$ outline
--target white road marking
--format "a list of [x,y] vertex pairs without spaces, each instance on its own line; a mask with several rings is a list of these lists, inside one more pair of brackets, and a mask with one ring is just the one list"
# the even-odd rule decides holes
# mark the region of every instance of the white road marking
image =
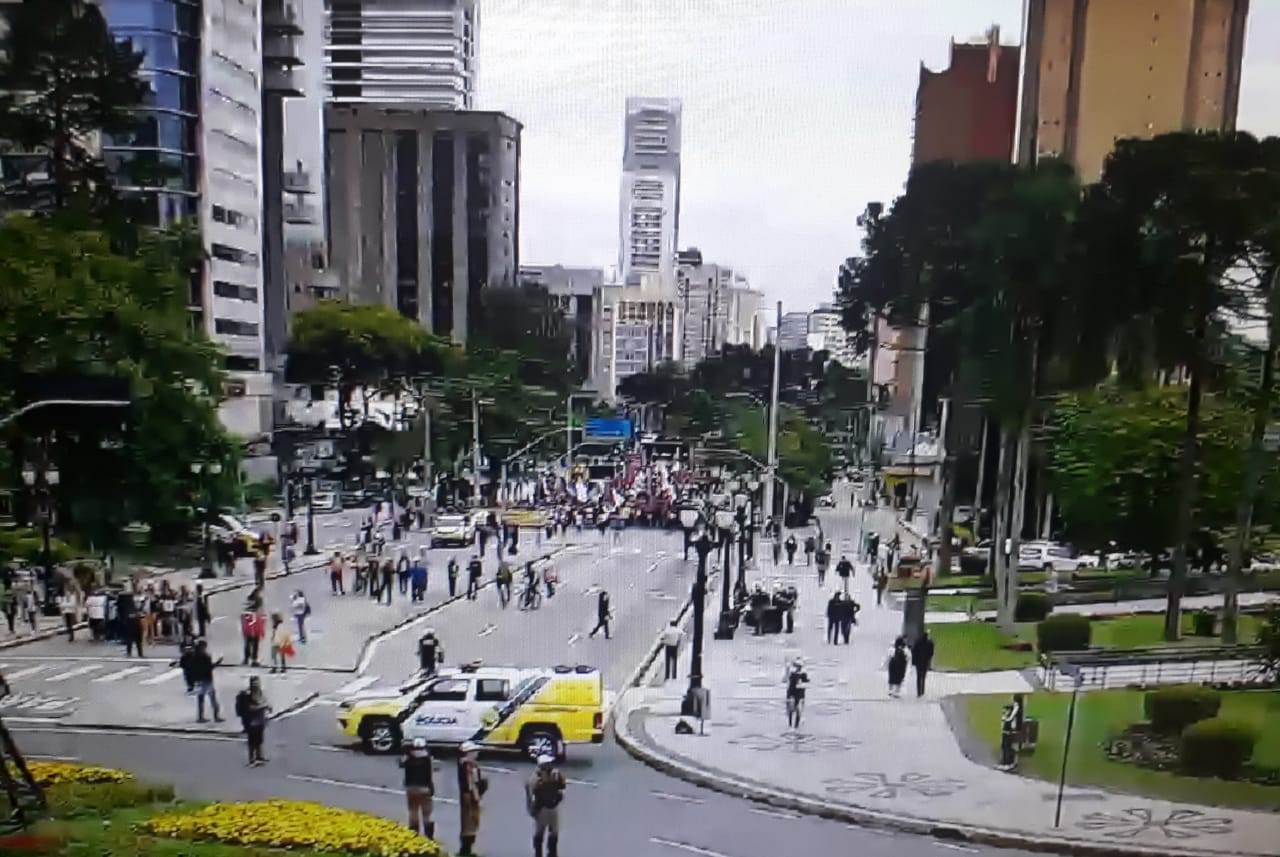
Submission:
[[[386,794],[402,795],[404,792],[403,788],[394,788],[342,781],[304,775],[297,775],[289,774],[286,779],[304,782],[308,782]],[[458,800],[437,795],[432,798],[434,802],[450,804],[456,804]]]
[[581,637],[581,633],[575,633],[568,638],[568,645],[575,645],[579,641]]
[[646,570],[645,574],[651,573],[656,570],[660,563],[660,561],[656,561],[650,565]]
[[496,625],[491,623],[490,623],[478,633],[478,636],[483,637],[488,636],[492,634],[496,631]]
[[[61,722],[59,718],[43,717],[10,716],[5,718],[7,723],[12,724],[53,724]],[[32,732],[55,731],[61,732],[64,730],[26,729],[17,728],[10,731],[23,731]],[[91,732],[87,731],[83,734],[91,734]],[[135,733],[120,733],[123,734],[137,734]]]
[[595,782],[565,777],[566,783],[593,788],[597,788],[599,784]]
[[932,841],[935,846],[964,852],[977,853],[979,849],[952,843],[937,841]]
[[517,773],[515,769],[500,766],[484,765],[479,766],[483,771],[507,774]]
[[349,748],[328,745],[316,744],[308,744],[309,748],[312,749],[328,752],[343,753],[349,752]]
[[100,665],[94,664],[84,666],[76,668],[45,679],[47,683],[61,682],[69,679],[95,671],[100,669]]
[[801,815],[776,810],[772,810],[757,808],[752,808],[747,811],[753,814],[789,820],[797,820],[801,819]]
[[652,836],[649,841],[655,844],[677,849],[700,855],[703,857],[728,857],[728,855],[698,846],[674,841]]
[[[16,732],[93,735],[112,735],[130,738],[140,738],[145,736],[146,740],[153,741],[157,739],[179,739],[183,741],[214,741],[243,743],[244,739],[240,737],[195,733],[167,734],[158,734],[128,730],[87,728],[49,727],[35,726],[31,728],[12,728]],[[51,724],[60,722],[55,718],[7,717],[6,722],[11,723]]]
[[651,790],[651,795],[660,799],[696,804],[701,804],[705,802],[702,799],[664,792],[655,790]]
[[181,668],[174,668],[158,675],[141,681],[139,684],[149,686],[159,684],[177,677],[182,674]]
[[22,669],[9,674],[5,677],[10,681],[27,677],[34,675],[38,673],[52,668],[52,665],[46,664]]
[[65,699],[54,699],[33,707],[33,710],[39,712],[52,711],[73,705],[77,700],[73,698],[67,698]]
[[106,683],[118,681],[130,675],[145,671],[148,667],[140,666],[133,666],[93,679],[93,683]]
[[356,679],[342,686],[334,692],[338,694],[352,694],[364,689],[375,683],[379,680],[380,676],[364,676]]
[[28,753],[23,756],[28,759],[32,759],[52,761],[79,762],[81,758],[74,756],[51,755],[45,754],[34,754]]

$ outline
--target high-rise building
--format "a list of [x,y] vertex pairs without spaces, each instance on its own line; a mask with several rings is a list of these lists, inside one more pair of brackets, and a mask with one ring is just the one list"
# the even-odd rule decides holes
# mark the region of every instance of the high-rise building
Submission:
[[596,347],[597,355],[590,384],[602,398],[611,403],[616,401],[617,385],[627,377],[651,370],[660,364],[677,361],[681,352],[681,335],[679,313],[674,296],[659,287],[656,278],[644,274],[639,285],[608,284],[603,287]]
[[677,254],[676,279],[676,295],[681,323],[680,362],[688,367],[717,354],[727,345],[746,345],[757,348],[762,346],[763,335],[757,320],[765,299],[760,291],[751,288],[745,276],[728,266],[704,262],[700,250],[690,249]]
[[809,312],[788,312],[783,315],[776,334],[776,344],[782,351],[801,350],[808,347],[809,323]]
[[1008,162],[1013,159],[1018,106],[1018,90],[1021,52],[1018,46],[1001,46],[999,27],[993,27],[982,41],[974,43],[950,43],[950,66],[936,73],[921,65],[917,96],[912,158],[913,163],[945,160],[961,162],[981,160],[1000,160]]
[[590,379],[594,374],[595,344],[601,321],[600,312],[605,273],[602,268],[567,267],[560,265],[544,266],[520,266],[519,281],[523,286],[541,286],[554,298],[572,326],[573,334],[570,355],[582,379]]
[[821,305],[809,315],[809,345],[816,351],[826,351],[831,359],[850,369],[867,367],[868,361],[865,356],[859,356],[856,350],[853,336],[842,326],[842,316],[839,308],[831,305]]
[[326,110],[328,214],[331,262],[343,285],[339,295],[353,301],[389,305],[437,334],[464,343],[470,326],[482,317],[481,292],[486,287],[516,285],[518,271],[520,122],[498,112],[432,110],[401,105],[330,105]]
[[1177,130],[1231,130],[1235,128],[1249,0],[1125,0],[1121,3],[1080,0],[1028,0],[1025,27],[1025,62],[1018,161],[1028,163],[1051,154],[1073,162],[1083,182],[1096,180],[1117,138],[1148,137]]
[[326,100],[331,103],[407,103],[423,109],[464,110],[473,107],[476,71],[475,51],[478,16],[476,0],[327,0],[329,36],[325,64]]
[[674,285],[674,268],[678,237],[680,192],[681,101],[676,98],[627,97],[625,111],[623,164],[621,185],[619,267],[623,283],[637,286],[643,274],[656,277],[660,288],[670,290]]

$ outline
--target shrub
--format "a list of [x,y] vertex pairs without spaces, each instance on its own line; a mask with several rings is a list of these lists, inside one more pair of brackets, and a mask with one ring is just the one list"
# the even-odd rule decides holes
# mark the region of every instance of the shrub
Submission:
[[1014,617],[1016,622],[1039,622],[1051,614],[1052,606],[1047,595],[1043,593],[1033,592],[1019,594],[1015,606]]
[[1042,653],[1048,653],[1056,651],[1070,651],[1086,649],[1089,645],[1091,637],[1091,625],[1088,617],[1080,614],[1064,613],[1050,616],[1039,622],[1036,629],[1038,650]]
[[38,784],[47,787],[71,783],[94,784],[123,783],[133,779],[131,774],[116,769],[58,761],[28,761],[27,766],[29,771]]
[[1221,704],[1220,694],[1212,689],[1196,685],[1176,685],[1147,692],[1144,698],[1144,714],[1158,733],[1173,735],[1181,734],[1185,728],[1197,722],[1216,717]]
[[157,786],[131,781],[116,783],[65,783],[47,788],[48,813],[51,817],[66,819],[84,817],[107,816],[117,810],[159,803],[171,803],[174,797],[172,786]]
[[362,812],[333,808],[311,801],[275,800],[212,804],[196,811],[158,816],[145,822],[144,829],[159,836],[193,840],[210,840],[239,845],[298,849],[389,857],[445,857],[441,846],[397,823]]
[[1213,716],[1188,725],[1183,731],[1180,752],[1180,761],[1186,772],[1196,776],[1237,779],[1250,759],[1259,736],[1257,728],[1249,723]]

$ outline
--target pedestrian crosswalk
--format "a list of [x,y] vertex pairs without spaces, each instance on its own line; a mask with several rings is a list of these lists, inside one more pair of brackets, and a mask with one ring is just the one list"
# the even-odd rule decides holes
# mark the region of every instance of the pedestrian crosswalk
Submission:
[[17,692],[0,699],[0,713],[7,715],[37,715],[45,717],[69,713],[74,709],[79,700],[75,697],[66,697],[41,693]]
[[0,672],[11,687],[10,696],[0,698],[0,714],[54,716],[70,713],[82,699],[92,698],[95,693],[108,694],[129,693],[156,686],[155,690],[163,690],[166,685],[181,686],[181,670],[172,667],[170,659],[150,659],[144,660],[111,658],[90,660],[75,658],[13,658],[6,662],[0,662]]

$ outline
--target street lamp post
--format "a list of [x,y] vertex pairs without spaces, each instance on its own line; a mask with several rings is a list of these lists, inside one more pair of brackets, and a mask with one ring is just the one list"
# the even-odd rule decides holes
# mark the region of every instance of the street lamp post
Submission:
[[735,511],[735,526],[738,536],[738,572],[736,588],[744,591],[746,587],[745,571],[746,549],[748,542],[748,517],[747,506],[750,498],[744,493],[739,493],[734,496]]
[[756,493],[761,484],[758,479],[752,478],[747,483],[750,500],[747,512],[747,555],[754,565],[755,559],[754,555],[755,547],[755,525]]
[[307,544],[304,550],[304,555],[314,555],[319,553],[315,543],[314,506],[315,481],[313,477],[307,485]]
[[707,559],[713,547],[710,538],[704,530],[695,541],[694,545],[698,555],[698,568],[692,595],[694,613],[689,685],[681,706],[682,716],[692,716],[699,713],[699,701],[703,678],[702,663],[704,636],[704,628],[705,598],[707,586]]
[[734,523],[734,513],[726,508],[718,508],[714,515],[714,521],[720,537],[720,546],[723,551],[723,573],[721,579],[721,607],[716,639],[732,639],[738,623],[737,613],[731,605],[730,592],[731,562],[730,558],[731,546],[734,540],[733,529]]
[[52,576],[51,528],[53,513],[51,488],[59,484],[60,474],[56,468],[49,465],[47,461],[42,459],[38,466],[24,469],[22,473],[23,479],[27,486],[32,488],[38,500],[38,514],[40,519],[42,544],[41,573],[44,588],[43,601],[46,607],[50,604]]
[[204,472],[211,476],[218,476],[222,471],[222,465],[218,462],[193,462],[190,466],[191,472],[198,478],[203,505],[202,549],[200,578],[206,579],[216,577],[212,564],[211,546],[212,496],[208,480],[201,477]]

